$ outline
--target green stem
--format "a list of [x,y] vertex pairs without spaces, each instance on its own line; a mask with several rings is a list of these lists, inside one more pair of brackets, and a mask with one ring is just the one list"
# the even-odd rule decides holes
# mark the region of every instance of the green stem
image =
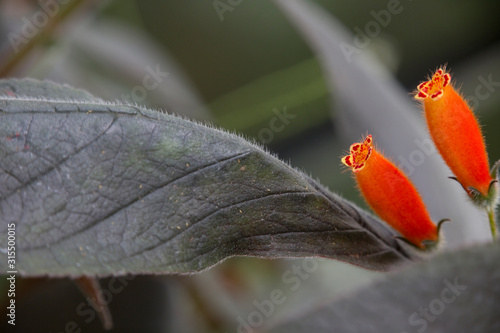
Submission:
[[495,214],[495,209],[494,205],[491,205],[486,208],[488,214],[489,224],[490,222],[490,227],[492,234],[493,239],[495,242],[497,235],[496,227]]

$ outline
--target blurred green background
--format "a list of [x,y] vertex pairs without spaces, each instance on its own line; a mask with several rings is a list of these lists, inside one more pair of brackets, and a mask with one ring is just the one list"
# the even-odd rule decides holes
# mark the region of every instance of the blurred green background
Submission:
[[[3,77],[31,77],[65,83],[88,90],[98,97],[113,100],[126,100],[216,125],[266,145],[270,151],[316,178],[324,185],[363,206],[348,174],[340,172],[339,151],[347,149],[348,144],[334,126],[336,121],[335,98],[319,58],[273,1],[256,0],[228,1],[74,0],[65,5],[56,1],[2,0],[0,4],[0,72]],[[408,94],[436,67],[447,63],[465,96],[471,100],[483,126],[491,160],[500,158],[498,125],[500,120],[500,25],[497,1],[408,1],[400,1],[401,12],[393,15],[365,50],[398,80]],[[283,283],[283,274],[298,261],[271,261],[237,258],[194,277],[138,277],[110,305],[119,332],[147,331],[152,332],[236,331],[238,315],[244,317],[256,308],[252,301],[266,299],[274,288],[288,289]],[[67,321],[75,320],[83,332],[100,330],[98,319],[86,324],[84,317],[75,314],[75,308],[84,298],[69,281],[34,281],[17,279],[27,289],[23,297],[19,296],[18,331],[63,331]],[[296,292],[289,291],[287,301],[269,321],[321,299],[345,293],[381,275],[336,262],[320,262],[317,273],[304,280],[304,286]],[[374,14],[386,9],[391,1],[336,1],[310,0],[335,17],[353,34],[375,20]],[[38,12],[48,13],[48,7],[55,10],[47,22],[36,27],[34,37],[22,39],[28,21],[32,22]],[[488,97],[476,101],[477,87],[490,77],[492,82]],[[145,89],[144,79],[154,71],[161,73],[156,88]],[[283,124],[274,120],[285,112],[292,116]]]

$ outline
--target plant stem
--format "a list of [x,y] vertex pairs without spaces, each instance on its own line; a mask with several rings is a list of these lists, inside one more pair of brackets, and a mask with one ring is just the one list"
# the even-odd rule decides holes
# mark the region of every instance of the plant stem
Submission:
[[488,214],[489,224],[490,222],[490,227],[492,234],[493,240],[495,241],[497,237],[496,225],[495,216],[495,208],[493,203],[492,205],[487,207],[486,209]]

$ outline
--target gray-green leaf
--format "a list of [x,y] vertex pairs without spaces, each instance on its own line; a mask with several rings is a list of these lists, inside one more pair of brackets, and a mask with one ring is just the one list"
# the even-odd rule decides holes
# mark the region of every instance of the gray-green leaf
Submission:
[[187,273],[201,271],[231,256],[257,256],[266,258],[320,256],[341,260],[371,269],[387,270],[412,261],[417,255],[394,239],[395,233],[370,215],[328,191],[305,175],[240,137],[174,116],[129,105],[114,104],[95,99],[86,92],[48,82],[29,80],[1,80],[0,85],[0,236],[0,270],[7,271],[8,242],[6,236],[9,228],[15,225],[16,237],[16,269],[25,276],[45,275],[58,276],[135,274],[140,273]]
[[345,333],[364,332],[368,333],[389,332],[407,333],[414,332],[500,332],[500,319],[498,308],[500,301],[500,265],[500,243],[496,243],[455,252],[446,253],[438,256],[429,261],[413,266],[365,288],[346,298],[322,304],[308,312],[295,317],[268,331],[273,333],[284,332],[291,333],[314,332],[340,332]]

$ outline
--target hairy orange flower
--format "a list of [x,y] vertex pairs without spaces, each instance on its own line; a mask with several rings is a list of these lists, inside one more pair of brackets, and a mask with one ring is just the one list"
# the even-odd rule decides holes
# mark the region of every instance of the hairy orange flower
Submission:
[[416,189],[404,173],[374,148],[372,136],[368,135],[362,143],[354,143],[350,148],[350,154],[342,158],[342,162],[352,170],[360,190],[366,201],[375,212],[385,221],[404,236],[406,240],[420,248],[426,248],[425,241],[438,242],[438,229],[432,221],[422,200]]
[[491,185],[494,180],[490,173],[488,158],[481,130],[475,117],[467,103],[452,86],[450,74],[446,72],[444,68],[440,68],[434,74],[431,79],[418,85],[415,99],[421,100],[430,134],[439,152],[460,183],[472,198],[481,203],[493,196],[489,191],[493,189]]

